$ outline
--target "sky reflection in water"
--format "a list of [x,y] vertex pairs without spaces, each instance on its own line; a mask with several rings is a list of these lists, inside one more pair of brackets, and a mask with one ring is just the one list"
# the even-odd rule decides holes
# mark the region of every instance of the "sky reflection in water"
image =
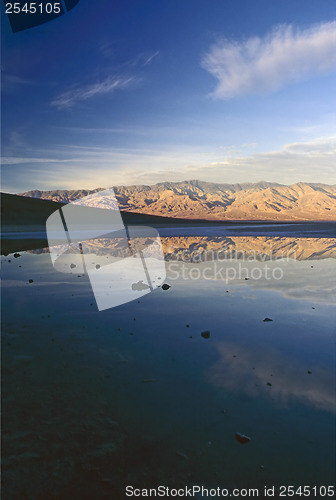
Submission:
[[[75,406],[86,408],[94,422],[104,400],[106,417],[122,422],[123,429],[139,444],[149,435],[160,466],[168,468],[169,459],[179,451],[189,456],[185,464],[175,463],[175,470],[216,486],[224,479],[226,484],[286,484],[290,481],[321,484],[326,481],[332,484],[334,460],[335,366],[335,328],[336,322],[334,241],[330,239],[299,241],[286,241],[286,247],[305,247],[309,261],[301,251],[300,259],[269,260],[269,255],[252,261],[243,258],[226,261],[207,260],[196,262],[181,258],[181,249],[220,248],[220,241],[184,241],[168,238],[162,243],[166,251],[167,283],[172,287],[165,291],[160,288],[140,299],[102,312],[97,311],[88,278],[80,274],[65,274],[54,271],[48,254],[25,252],[18,259],[11,255],[3,258],[4,292],[3,332],[15,347],[4,345],[4,366],[12,376],[4,378],[10,392],[14,386],[19,387],[14,399],[5,390],[4,405],[8,412],[20,407],[20,400],[35,399],[36,390],[43,400],[58,379],[63,390],[54,396],[74,411]],[[190,270],[208,268],[207,278],[217,265],[246,268],[250,277],[236,275],[235,279],[192,279],[198,273]],[[283,275],[281,279],[252,279],[252,269],[263,269],[266,263],[271,270],[281,268]],[[265,245],[266,241],[236,238],[235,247],[245,251]],[[252,442],[244,453],[233,438],[236,431],[251,435]],[[43,423],[55,406],[49,401],[48,410],[32,405],[32,416]],[[24,431],[26,421],[18,419],[6,430],[9,434]],[[259,477],[260,465],[265,462],[268,470]],[[26,386],[24,370],[35,384]],[[94,258],[104,258],[99,244]],[[210,338],[205,340],[200,334],[209,330]],[[109,431],[100,423],[107,440]],[[72,399],[75,379],[77,396]],[[245,472],[241,479],[239,473],[243,467]]]

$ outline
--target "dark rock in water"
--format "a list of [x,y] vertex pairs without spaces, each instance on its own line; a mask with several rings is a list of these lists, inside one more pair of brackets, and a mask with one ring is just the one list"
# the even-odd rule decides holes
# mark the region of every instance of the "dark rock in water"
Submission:
[[312,374],[312,371],[308,370],[307,374],[308,372],[308,374]]
[[226,290],[226,293],[229,293],[229,290]]
[[34,280],[33,279],[29,279],[29,283],[33,283]]
[[267,382],[267,386],[271,386],[273,385],[269,382]]
[[313,311],[315,308],[316,307],[312,307]]
[[205,331],[201,333],[201,336],[206,339],[209,339],[210,337],[210,331]]
[[71,264],[70,267],[72,269],[73,269],[77,266],[75,264]]
[[246,444],[251,441],[251,438],[238,432],[235,435],[237,441],[241,444]]
[[97,270],[100,269],[100,265],[98,264],[95,266]]
[[167,284],[163,284],[161,288],[164,290],[168,290],[171,286]]
[[8,262],[11,263],[11,260],[9,258]]
[[267,318],[264,318],[263,322],[269,322],[274,321],[270,318],[266,317]]
[[188,324],[185,326],[188,328],[191,326]]
[[22,255],[18,253],[14,253],[13,257],[14,255],[14,258],[18,258]]

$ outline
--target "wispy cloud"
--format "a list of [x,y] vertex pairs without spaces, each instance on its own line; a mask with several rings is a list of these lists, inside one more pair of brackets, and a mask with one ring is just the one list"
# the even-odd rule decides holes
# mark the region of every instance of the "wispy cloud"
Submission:
[[14,157],[2,157],[1,160],[2,165],[14,165],[33,164],[43,163],[42,164],[57,162],[58,160],[50,158],[45,158],[23,157],[18,157],[12,156]]
[[158,56],[160,52],[158,50],[153,53],[145,55],[144,53],[144,60],[143,65],[145,65],[145,66],[151,63],[153,59],[157,57]]
[[109,77],[102,81],[79,87],[73,88],[59,95],[52,100],[51,105],[59,109],[63,109],[70,108],[80,101],[85,101],[99,95],[108,94],[120,89],[124,89],[136,83],[137,79],[135,77],[113,76],[114,77]]
[[232,154],[230,146],[226,152],[219,148],[217,152],[207,151],[203,147],[159,148],[160,149],[98,147],[61,144],[50,150],[32,150],[26,155],[7,156],[3,161],[2,183],[5,191],[19,192],[31,189],[66,189],[106,187],[114,185],[147,184],[168,181],[182,181],[188,179],[198,179],[206,181],[223,183],[252,182],[263,180],[288,184],[299,182],[319,182],[329,184],[336,184],[335,164],[336,160],[336,137],[326,137],[307,142],[288,143],[278,150],[261,152],[239,151]]
[[246,94],[262,94],[274,92],[289,84],[303,80],[315,75],[325,74],[336,69],[336,21],[319,24],[304,30],[295,29],[292,25],[280,25],[263,38],[257,37],[252,37],[240,42],[224,39],[212,46],[202,59],[201,65],[218,80],[218,84],[212,95],[216,98],[227,99]]

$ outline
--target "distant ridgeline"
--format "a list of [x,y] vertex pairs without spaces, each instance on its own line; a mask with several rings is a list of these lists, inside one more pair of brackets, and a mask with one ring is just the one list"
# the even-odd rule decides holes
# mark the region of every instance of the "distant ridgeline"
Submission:
[[[266,182],[234,184],[217,184],[194,180],[189,181],[159,183],[155,185],[123,186],[114,187],[119,206],[122,211],[177,218],[217,220],[252,220],[275,221],[336,221],[336,185],[299,183],[289,186]],[[68,203],[104,189],[97,188],[93,190],[65,190],[43,191],[37,190],[21,193],[25,196],[62,203]]]

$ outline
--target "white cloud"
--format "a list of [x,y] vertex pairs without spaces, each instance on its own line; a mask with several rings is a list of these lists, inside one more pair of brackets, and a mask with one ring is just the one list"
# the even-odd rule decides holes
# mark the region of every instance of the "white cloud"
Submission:
[[109,77],[102,81],[84,86],[71,89],[54,98],[50,104],[58,109],[65,109],[71,107],[78,102],[87,100],[98,95],[108,94],[120,89],[126,88],[135,83],[135,77],[130,77],[118,76],[116,77]]
[[202,59],[201,65],[218,80],[218,84],[212,95],[216,98],[227,99],[246,94],[262,94],[274,92],[289,84],[303,80],[315,75],[325,74],[336,70],[336,21],[319,24],[304,30],[295,29],[292,25],[280,25],[263,38],[257,37],[252,37],[241,42],[225,39],[212,46]]

